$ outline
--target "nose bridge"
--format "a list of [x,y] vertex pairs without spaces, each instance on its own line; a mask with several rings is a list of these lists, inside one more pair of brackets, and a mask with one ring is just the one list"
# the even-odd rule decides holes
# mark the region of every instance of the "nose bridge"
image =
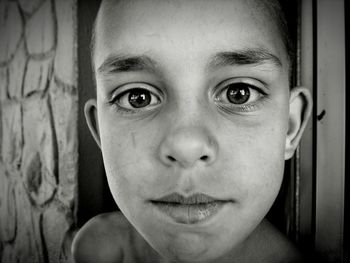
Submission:
[[206,94],[204,86],[202,74],[198,74],[198,72],[185,72],[181,71],[181,78],[172,78],[171,86],[173,91],[170,102],[167,109],[164,116],[167,123],[167,129],[164,134],[166,135],[161,142],[159,152],[161,161],[168,166],[175,166],[184,168],[188,168],[197,165],[207,165],[214,162],[217,154],[218,146],[213,129],[213,122],[216,122],[212,117],[209,103],[206,100]]

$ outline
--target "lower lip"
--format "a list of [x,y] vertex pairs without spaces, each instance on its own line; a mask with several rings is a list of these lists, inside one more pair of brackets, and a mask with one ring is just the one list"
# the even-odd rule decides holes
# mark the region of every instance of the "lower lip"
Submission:
[[174,220],[175,222],[183,224],[196,224],[205,221],[219,213],[220,210],[222,209],[226,202],[218,201],[202,204],[185,205],[179,204],[169,203],[155,202],[151,202],[158,210]]

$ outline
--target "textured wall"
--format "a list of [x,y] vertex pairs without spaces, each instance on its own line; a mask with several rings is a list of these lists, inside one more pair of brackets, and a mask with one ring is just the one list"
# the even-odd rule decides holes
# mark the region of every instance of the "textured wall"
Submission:
[[77,120],[78,103],[76,57],[76,0],[0,0],[0,254],[1,262],[64,262],[69,261],[70,244],[76,220],[74,210],[76,206],[77,166],[78,157]]

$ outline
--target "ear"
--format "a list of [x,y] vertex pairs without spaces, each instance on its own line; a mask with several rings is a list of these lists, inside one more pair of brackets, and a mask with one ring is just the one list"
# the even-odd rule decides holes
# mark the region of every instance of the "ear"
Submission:
[[92,135],[99,147],[101,147],[100,140],[99,130],[98,123],[97,106],[96,99],[89,99],[85,104],[84,110],[86,121]]
[[299,143],[308,121],[311,114],[312,108],[312,99],[309,90],[304,87],[296,87],[291,90],[289,105],[289,124],[288,131],[286,139],[285,156],[285,160],[289,159],[293,156],[296,149]]

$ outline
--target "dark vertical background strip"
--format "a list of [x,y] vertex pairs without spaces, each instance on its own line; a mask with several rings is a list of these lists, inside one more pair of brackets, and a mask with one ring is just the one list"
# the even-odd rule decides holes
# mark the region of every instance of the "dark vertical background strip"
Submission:
[[[345,82],[346,88],[346,125],[345,140],[346,144],[345,153],[345,160],[348,160],[349,160],[349,142],[350,144],[348,132],[350,132],[349,123],[349,116],[350,88],[350,54],[349,50],[350,44],[350,20],[349,15],[350,9],[350,5],[348,0],[344,0],[345,6],[344,10],[345,22],[345,44],[346,48],[345,52],[346,56],[346,78]],[[350,262],[349,254],[350,246],[350,179],[348,175],[345,179],[345,189],[344,226],[344,262]],[[345,174],[349,175],[350,171],[350,166],[348,161],[345,161]]]
[[[296,231],[298,228],[296,225],[297,221],[296,204],[297,200],[296,195],[300,194],[296,188],[296,169],[298,160],[295,157],[290,160],[286,161],[284,172],[284,176],[280,191],[274,203],[267,216],[268,220],[282,232],[288,236],[295,243],[297,234]],[[280,0],[282,9],[286,16],[288,26],[290,33],[292,43],[296,48],[297,34],[298,5],[296,0]],[[292,67],[292,72],[293,76],[291,86],[295,86],[296,82],[296,60],[294,60],[294,64]]]
[[90,218],[100,213],[115,209],[115,205],[106,182],[106,180],[101,152],[91,135],[86,124],[84,113],[84,104],[90,98],[95,97],[95,86],[92,73],[92,68],[90,60],[90,43],[92,26],[100,4],[100,0],[89,1],[85,0],[78,0],[78,58],[79,76],[78,81],[79,101],[78,122],[79,146],[78,150],[79,154],[78,181],[78,209],[77,207],[78,224],[79,228]]

